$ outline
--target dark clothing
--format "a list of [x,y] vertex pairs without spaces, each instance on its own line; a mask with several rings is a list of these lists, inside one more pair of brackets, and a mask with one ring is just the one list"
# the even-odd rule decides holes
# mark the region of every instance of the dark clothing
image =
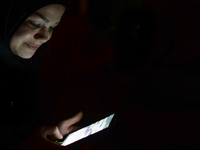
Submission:
[[[21,140],[27,136],[24,132],[31,132],[29,128],[33,129],[38,126],[41,119],[38,118],[38,115],[42,116],[41,112],[38,107],[39,107],[40,95],[39,89],[40,89],[39,75],[40,73],[39,69],[39,65],[37,65],[37,60],[32,59],[28,60],[25,60],[15,55],[11,51],[7,50],[8,51],[0,51],[0,67],[1,69],[0,80],[1,102],[1,118],[2,122],[1,126],[1,130],[0,130],[3,144],[7,144],[9,145],[17,140]],[[0,49],[5,49],[3,42],[1,40]],[[33,113],[36,108],[39,114]],[[34,70],[38,70],[37,72]],[[27,128],[27,124],[29,124]]]

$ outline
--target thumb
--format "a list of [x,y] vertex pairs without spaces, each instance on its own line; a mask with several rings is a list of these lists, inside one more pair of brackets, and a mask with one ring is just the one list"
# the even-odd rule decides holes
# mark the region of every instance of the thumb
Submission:
[[58,129],[59,128],[61,134],[64,135],[68,134],[73,128],[73,126],[72,125],[80,121],[83,116],[83,112],[79,112],[79,113],[72,117],[66,120],[61,121],[58,125]]
[[42,135],[45,139],[49,134],[49,136],[53,136],[57,139],[62,139],[63,137],[59,130],[57,126],[45,126],[47,127],[42,127],[41,131],[42,133]]

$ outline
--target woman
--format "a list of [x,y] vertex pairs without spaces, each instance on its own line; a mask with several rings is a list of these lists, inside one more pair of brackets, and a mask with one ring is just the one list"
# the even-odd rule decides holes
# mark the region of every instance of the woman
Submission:
[[0,11],[1,18],[0,41],[0,66],[1,72],[0,76],[1,110],[1,145],[1,149],[20,149],[24,150],[29,149],[63,149],[63,147],[57,145],[47,139],[47,136],[53,136],[57,139],[62,139],[63,136],[70,132],[73,128],[71,125],[79,121],[82,117],[82,112],[67,120],[63,121],[54,127],[48,126],[41,126],[44,119],[38,119],[42,118],[39,100],[40,96],[39,91],[40,86],[39,83],[40,70],[38,58],[35,54],[37,50],[42,51],[41,46],[46,44],[51,37],[54,29],[59,23],[61,21],[67,10],[67,4],[65,0],[36,0],[32,1],[22,0],[6,0],[2,3],[3,7]]

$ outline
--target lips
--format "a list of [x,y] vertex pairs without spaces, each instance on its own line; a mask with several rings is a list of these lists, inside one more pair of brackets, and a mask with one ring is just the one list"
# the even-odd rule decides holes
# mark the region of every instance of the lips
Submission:
[[29,49],[34,50],[32,51],[36,51],[39,47],[38,45],[27,43],[25,43]]

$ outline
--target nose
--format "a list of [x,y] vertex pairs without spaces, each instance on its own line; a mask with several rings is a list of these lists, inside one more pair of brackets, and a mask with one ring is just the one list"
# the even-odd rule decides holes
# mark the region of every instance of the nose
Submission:
[[39,40],[43,43],[47,42],[50,38],[51,38],[52,34],[49,30],[48,32],[48,29],[42,29],[38,31],[34,36],[35,39],[38,40]]

